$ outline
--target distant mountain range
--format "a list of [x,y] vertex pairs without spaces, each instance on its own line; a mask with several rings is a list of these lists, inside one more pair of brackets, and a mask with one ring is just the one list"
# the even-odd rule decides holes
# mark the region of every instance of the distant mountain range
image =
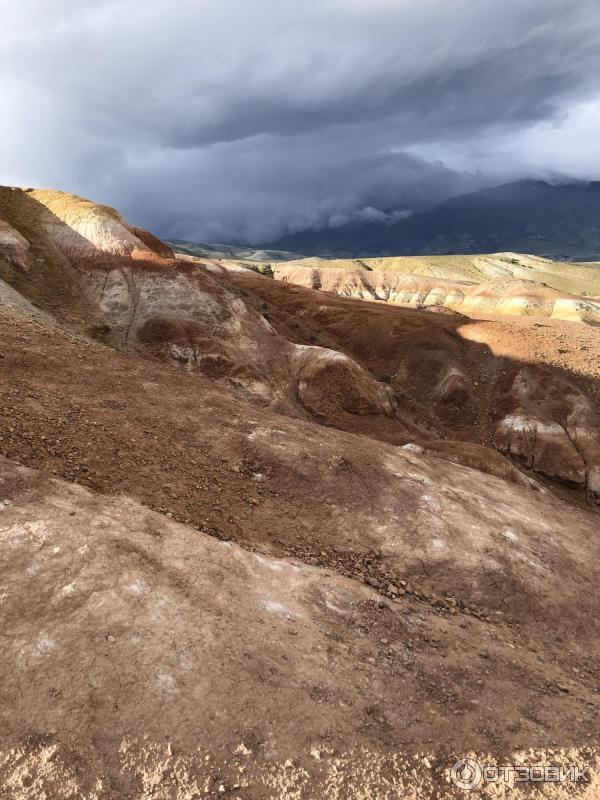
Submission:
[[277,262],[302,258],[304,254],[286,252],[278,250],[268,250],[249,247],[221,244],[194,243],[183,240],[172,240],[167,243],[175,252],[195,257],[222,260],[230,260],[246,262],[255,262],[262,263]]
[[454,197],[429,210],[390,224],[368,221],[352,222],[339,227],[305,231],[288,235],[264,248],[321,256],[348,257],[389,256],[431,254],[463,254],[508,251],[528,253],[564,260],[600,261],[600,182],[553,184],[542,181],[524,180]]

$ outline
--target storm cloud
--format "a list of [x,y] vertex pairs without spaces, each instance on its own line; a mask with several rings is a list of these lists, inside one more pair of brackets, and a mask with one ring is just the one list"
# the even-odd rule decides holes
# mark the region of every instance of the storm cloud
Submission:
[[600,178],[600,11],[597,0],[361,0],[260,0],[222,0],[218,3],[201,0],[3,0],[0,33],[0,94],[3,109],[0,142],[4,183],[62,188],[118,207],[130,220],[166,237],[202,241],[272,241],[284,232],[338,225],[355,218],[391,220],[457,193],[519,177]]

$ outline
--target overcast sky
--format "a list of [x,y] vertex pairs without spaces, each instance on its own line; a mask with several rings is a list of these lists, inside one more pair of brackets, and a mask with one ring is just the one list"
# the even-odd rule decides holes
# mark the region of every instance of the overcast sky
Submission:
[[165,237],[204,241],[270,241],[286,231],[340,224],[355,217],[393,218],[454,194],[520,177],[600,179],[600,0],[92,0],[0,0],[0,145],[1,183],[65,189],[117,207],[129,220]]

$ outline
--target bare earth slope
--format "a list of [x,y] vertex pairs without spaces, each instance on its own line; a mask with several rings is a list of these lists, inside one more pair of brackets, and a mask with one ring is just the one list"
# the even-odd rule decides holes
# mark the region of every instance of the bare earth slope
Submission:
[[[162,516],[123,499],[106,499],[56,481],[48,472],[31,472],[2,463],[3,607],[3,756],[0,768],[13,797],[70,796],[179,798],[193,796],[195,782],[216,797],[221,783],[239,797],[378,797],[439,797],[445,794],[448,764],[468,750],[507,762],[515,750],[535,748],[535,759],[594,760],[598,676],[596,572],[598,545],[596,518],[550,497],[440,460],[252,408],[196,376],[179,376],[175,394],[173,370],[78,341],[9,312],[1,322],[11,361],[4,359],[3,450],[10,456],[111,494],[124,492],[163,511]],[[265,554],[263,559],[219,544],[192,526]],[[325,565],[325,573],[304,567],[302,562]],[[166,513],[192,524],[175,527]],[[561,639],[560,655],[546,648]]]
[[[508,323],[494,319],[477,321],[460,315],[438,314],[395,308],[383,304],[359,303],[270,280],[247,272],[234,273],[231,280],[244,290],[247,303],[258,296],[257,305],[283,335],[301,342],[314,341],[330,349],[344,352],[392,388],[393,415],[348,416],[330,411],[328,423],[400,444],[444,438],[456,443],[456,455],[469,458],[460,441],[496,447],[538,473],[586,489],[590,497],[597,494],[598,480],[600,428],[598,400],[600,396],[600,355],[598,329],[552,320],[544,323],[518,318]],[[575,475],[580,464],[588,464],[586,477]],[[494,462],[488,458],[488,469],[494,470]],[[524,423],[522,435],[515,429]],[[575,471],[566,472],[569,462]]]
[[[489,320],[361,302],[284,283],[246,271],[230,272],[214,261],[175,261],[155,238],[128,225],[117,213],[69,196],[8,190],[0,214],[10,226],[0,250],[6,289],[0,293],[0,617],[2,626],[0,760],[0,797],[13,800],[230,797],[248,800],[381,800],[464,797],[448,781],[453,760],[473,753],[485,763],[559,763],[591,766],[592,783],[545,786],[545,797],[598,797],[600,769],[597,733],[600,611],[597,600],[600,354],[597,328],[554,320]],[[503,783],[480,788],[481,797],[515,796]],[[75,245],[65,226],[88,242]]]
[[[194,259],[174,260],[157,239],[128,225],[116,212],[64,193],[2,189],[3,214],[29,237],[30,251],[41,270],[11,265],[12,244],[6,246],[5,273],[13,287],[67,321],[78,321],[79,328],[119,349],[165,360],[182,370],[206,375],[254,402],[289,415],[306,418],[402,444],[446,438],[455,441],[455,458],[497,474],[510,474],[507,466],[499,465],[497,455],[474,454],[462,442],[494,447],[527,469],[581,491],[592,504],[600,495],[600,422],[596,397],[598,365],[585,354],[575,363],[584,365],[582,377],[573,371],[574,357],[566,358],[567,370],[524,361],[521,334],[513,335],[512,349],[500,359],[494,355],[494,342],[462,322],[461,316],[402,315],[398,310],[381,311],[372,305],[320,303],[315,292],[301,292],[246,270],[230,271],[217,262]],[[498,278],[493,283],[495,301],[483,286],[470,292],[481,310],[494,310],[500,300],[530,314],[554,313],[558,302],[548,287],[522,304],[531,284]],[[597,353],[595,331],[582,349]],[[559,333],[552,349],[562,353]],[[584,376],[590,389],[577,385]],[[266,318],[277,315],[275,328]],[[341,336],[333,335],[342,321]]]
[[[130,226],[115,211],[60,192],[2,189],[0,209],[12,231],[3,248],[4,279],[31,301],[119,349],[160,358],[186,371],[207,375],[257,403],[289,415],[315,419],[348,430],[356,430],[400,444],[447,437],[458,442],[455,454],[473,466],[473,455],[460,442],[496,447],[526,468],[572,487],[580,487],[592,503],[600,497],[600,422],[596,400],[562,370],[523,362],[518,336],[512,362],[494,356],[494,345],[452,316],[437,320],[367,312],[352,305],[339,310],[326,304],[315,311],[315,295],[285,290],[274,296],[276,282],[246,270],[232,271],[213,261],[171,259],[169,250],[151,235]],[[517,314],[565,316],[555,310],[567,301],[551,288],[498,277],[489,284],[472,287],[461,295],[463,307]],[[439,310],[442,287],[413,288],[426,306]],[[269,295],[286,313],[274,329],[263,312],[269,305]],[[334,328],[344,318],[345,337],[320,341],[317,327]],[[15,258],[15,241],[24,253],[28,246],[28,262]],[[488,469],[498,475],[497,457],[489,458]],[[593,363],[584,369],[586,378],[598,373]],[[376,273],[359,272],[361,285]],[[336,278],[337,270],[326,270],[323,276]],[[405,282],[426,280],[404,275]],[[586,350],[597,350],[595,338]],[[308,309],[313,328],[305,323]]]

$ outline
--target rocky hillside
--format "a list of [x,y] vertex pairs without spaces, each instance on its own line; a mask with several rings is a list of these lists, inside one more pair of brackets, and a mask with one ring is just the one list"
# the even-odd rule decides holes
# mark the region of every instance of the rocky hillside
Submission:
[[[232,253],[217,257],[220,264],[230,270],[248,269],[280,280],[363,300],[383,301],[399,305],[426,306],[441,306],[472,315],[516,315],[547,316],[563,320],[600,324],[600,263],[575,264],[515,253],[480,254],[473,256],[435,256],[351,259],[328,259],[313,257],[278,260],[232,258]],[[179,258],[189,258],[191,248],[182,248],[174,244]]]
[[[174,260],[169,249],[110,210],[59,192],[0,191],[0,243],[0,494],[3,727],[0,736],[0,786],[11,798],[186,799],[194,797],[414,800],[457,797],[448,774],[454,759],[473,754],[486,763],[584,763],[592,768],[592,783],[577,788],[577,797],[592,798],[598,794],[597,689],[599,674],[597,576],[600,482],[600,347],[597,327],[526,316],[475,319],[440,308],[417,310],[327,294],[205,259]],[[566,798],[573,787],[556,786],[546,797]]]
[[[600,324],[600,299],[571,294],[552,288],[550,284],[581,283],[587,286],[586,294],[600,290],[600,268],[587,268],[590,277],[584,276],[579,280],[574,266],[574,275],[553,280],[554,274],[537,273],[538,281],[511,277],[497,277],[477,282],[466,280],[454,280],[394,269],[381,271],[339,267],[332,265],[307,266],[301,261],[275,264],[270,265],[271,273],[276,279],[363,300],[377,300],[399,305],[440,307],[452,309],[471,316],[500,315],[548,317],[596,325]],[[549,282],[538,282],[542,277]],[[527,272],[532,277],[533,269]],[[499,269],[496,274],[503,275]]]
[[589,297],[600,297],[600,263],[579,263],[563,262],[520,253],[501,252],[492,254],[402,257],[350,259],[324,259],[320,258],[282,259],[288,264],[275,262],[272,267],[307,267],[321,269],[337,269],[378,273],[382,272],[480,284],[496,279],[513,279],[540,283],[561,292]]
[[239,261],[251,263],[268,263],[274,261],[283,261],[303,258],[301,254],[277,250],[267,250],[222,244],[208,244],[196,243],[180,240],[175,240],[167,243],[175,252],[194,257],[224,260]]

